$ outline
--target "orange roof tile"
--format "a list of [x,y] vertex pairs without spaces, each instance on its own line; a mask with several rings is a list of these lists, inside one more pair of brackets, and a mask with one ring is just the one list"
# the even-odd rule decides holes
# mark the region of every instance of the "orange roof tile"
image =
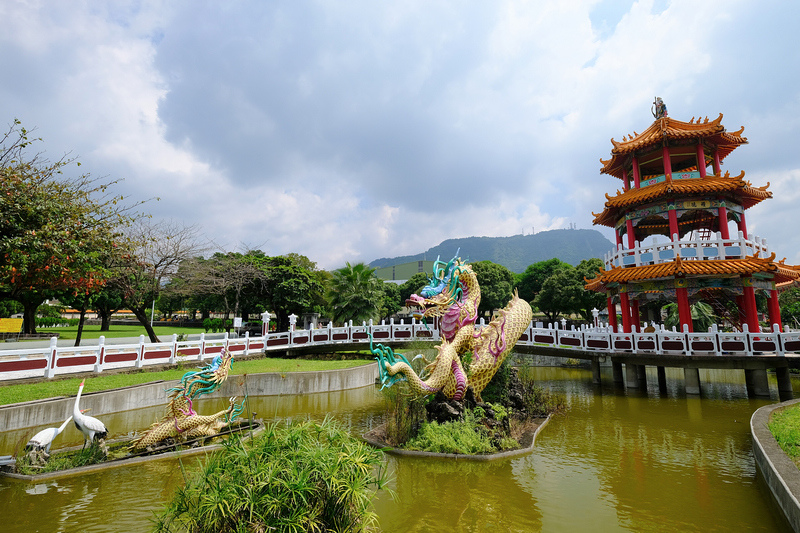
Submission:
[[630,189],[624,192],[617,191],[617,195],[613,197],[606,194],[605,210],[601,214],[592,213],[595,217],[594,224],[613,227],[620,215],[619,211],[668,198],[679,198],[694,195],[702,195],[726,193],[732,194],[746,210],[764,200],[772,197],[772,193],[768,191],[769,183],[762,187],[753,187],[750,182],[744,180],[744,170],[737,176],[731,177],[728,172],[722,176],[708,176],[703,179],[668,180],[654,185],[638,189]]
[[630,137],[625,136],[621,142],[610,139],[613,146],[611,153],[612,157],[608,160],[599,159],[602,164],[601,173],[609,174],[622,179],[623,175],[623,167],[628,155],[636,151],[662,145],[665,141],[677,141],[701,138],[708,143],[718,147],[720,160],[724,158],[739,146],[748,142],[742,135],[744,128],[734,132],[727,132],[721,122],[723,116],[721,113],[718,118],[712,121],[707,118],[702,123],[699,119],[695,123],[694,118],[689,122],[684,122],[668,117],[659,118],[640,134],[635,132]]
[[710,260],[683,260],[679,257],[671,262],[633,267],[614,267],[610,270],[601,270],[596,277],[590,280],[585,280],[586,290],[603,291],[605,286],[611,283],[625,283],[639,281],[680,277],[716,277],[726,275],[751,275],[755,273],[773,273],[775,283],[783,283],[800,278],[800,267],[786,265],[781,262],[774,262],[775,253],[768,258],[761,258],[757,256],[749,256],[744,259]]

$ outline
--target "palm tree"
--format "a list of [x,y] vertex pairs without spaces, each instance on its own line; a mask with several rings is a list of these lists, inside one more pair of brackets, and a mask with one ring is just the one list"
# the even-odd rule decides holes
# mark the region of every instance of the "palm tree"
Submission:
[[345,323],[352,319],[354,323],[360,323],[376,317],[381,306],[383,297],[382,282],[374,276],[375,269],[369,267],[363,263],[352,265],[348,262],[345,267],[334,271],[328,286],[328,301],[334,322],[339,323]]
[[[692,330],[700,332],[707,331],[715,322],[716,317],[712,307],[708,304],[699,301],[690,305],[692,324]],[[663,308],[666,312],[666,317],[664,321],[665,328],[670,329],[674,326],[678,327],[680,320],[679,321],[678,305],[675,303],[670,303]]]

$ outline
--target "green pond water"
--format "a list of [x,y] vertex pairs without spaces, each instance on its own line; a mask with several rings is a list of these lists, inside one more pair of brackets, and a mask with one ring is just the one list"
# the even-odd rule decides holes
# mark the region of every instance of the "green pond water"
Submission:
[[[592,386],[590,370],[538,367],[535,374],[542,386],[564,394],[568,407],[564,414],[554,417],[538,436],[533,452],[521,457],[485,463],[386,456],[396,500],[383,491],[374,499],[382,532],[483,531],[543,532],[608,531],[763,531],[786,532],[792,531],[772,503],[755,469],[748,420],[757,408],[777,401],[777,387],[772,380],[773,399],[748,400],[742,371],[701,371],[703,398],[685,397],[682,371],[667,369],[667,389],[658,391],[655,369],[648,369],[648,392],[627,391],[612,386],[610,369],[604,370],[602,387]],[[150,531],[150,519],[183,481],[182,469],[192,470],[202,458],[164,460],[39,483],[0,479],[0,532],[67,532]],[[342,392],[291,397],[250,397],[250,409],[266,419],[321,417],[331,413],[358,435],[382,423],[383,399],[373,386]],[[102,417],[108,427],[128,430],[147,426],[161,415],[162,408],[155,408]],[[0,441],[0,455],[7,454],[34,431],[7,433]],[[226,400],[213,400],[195,406],[203,413],[222,409]],[[82,442],[73,427],[57,441],[62,446]],[[793,382],[796,397],[800,383]]]

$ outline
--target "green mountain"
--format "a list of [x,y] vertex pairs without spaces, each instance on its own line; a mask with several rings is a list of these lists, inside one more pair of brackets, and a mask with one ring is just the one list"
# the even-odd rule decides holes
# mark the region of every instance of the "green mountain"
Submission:
[[529,235],[516,235],[508,237],[471,237],[446,240],[423,253],[401,257],[376,259],[370,263],[370,267],[381,268],[421,260],[435,260],[437,256],[446,261],[450,260],[460,247],[459,256],[466,261],[473,262],[488,260],[504,266],[513,272],[521,273],[531,264],[556,257],[569,264],[576,265],[582,260],[597,257],[602,258],[604,254],[614,249],[614,244],[596,230],[588,229],[562,229],[541,232]]

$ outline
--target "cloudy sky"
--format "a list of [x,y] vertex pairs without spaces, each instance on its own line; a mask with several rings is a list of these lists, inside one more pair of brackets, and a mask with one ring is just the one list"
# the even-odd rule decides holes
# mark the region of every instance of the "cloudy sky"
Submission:
[[780,1],[698,0],[408,1],[109,1],[4,0],[0,5],[0,112],[0,126],[18,119],[41,138],[51,160],[69,151],[91,175],[125,179],[117,190],[133,201],[159,197],[145,207],[153,216],[198,225],[204,235],[225,250],[263,249],[269,255],[301,252],[324,268],[423,251],[447,238],[509,235],[567,227],[590,228],[607,192],[613,194],[622,182],[600,173],[599,158],[609,158],[611,141],[651,125],[653,96],[662,96],[673,119],[724,115],[723,124],[732,132],[743,126],[750,142],[727,158],[722,169],[769,187],[776,197],[748,211],[748,230],[767,239],[779,257],[800,264],[800,45],[800,6]]

